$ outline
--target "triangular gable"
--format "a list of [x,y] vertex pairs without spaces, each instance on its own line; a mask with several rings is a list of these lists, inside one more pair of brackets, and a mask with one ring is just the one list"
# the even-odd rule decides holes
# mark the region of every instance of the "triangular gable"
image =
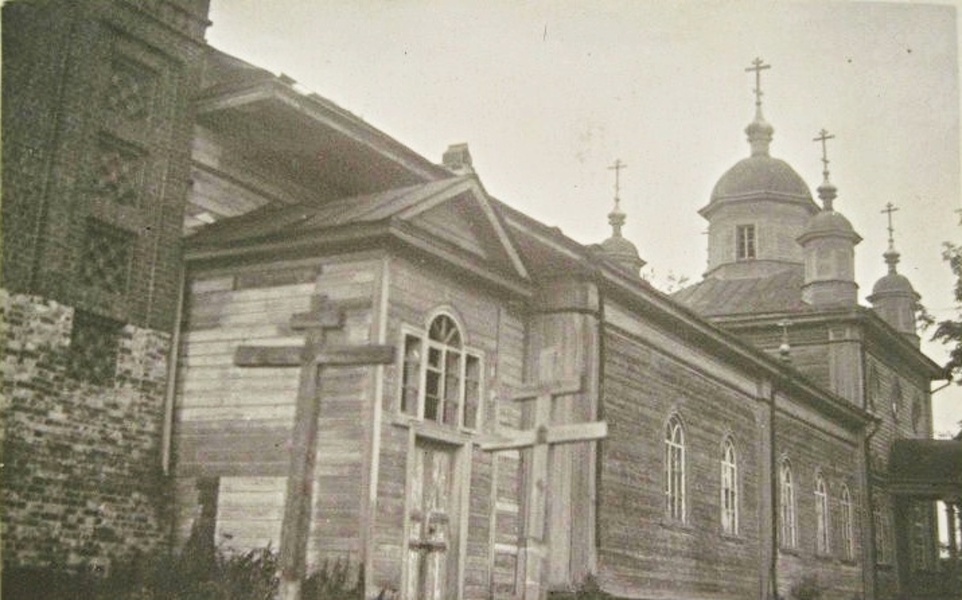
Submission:
[[527,271],[501,219],[493,209],[489,198],[475,177],[461,176],[381,192],[320,203],[306,203],[281,207],[267,207],[204,227],[188,238],[188,247],[196,250],[218,248],[228,251],[245,245],[275,242],[358,224],[394,221],[403,221],[447,243],[476,256],[483,262],[506,268],[522,279],[528,279]]
[[425,198],[396,214],[396,218],[409,222],[458,247],[477,256],[486,262],[501,263],[514,271],[520,278],[528,279],[528,274],[520,255],[501,220],[492,208],[490,200],[477,179],[469,177],[460,179],[459,184],[446,189],[441,193]]

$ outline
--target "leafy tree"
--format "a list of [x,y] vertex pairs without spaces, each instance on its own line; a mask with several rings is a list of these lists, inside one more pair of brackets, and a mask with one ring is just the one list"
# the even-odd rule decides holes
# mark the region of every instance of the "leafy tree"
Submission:
[[962,385],[962,246],[949,243],[944,243],[943,258],[949,265],[956,279],[953,291],[957,314],[954,319],[946,319],[938,322],[932,337],[932,341],[938,341],[950,346],[949,359],[945,367],[947,378],[954,380],[957,384]]

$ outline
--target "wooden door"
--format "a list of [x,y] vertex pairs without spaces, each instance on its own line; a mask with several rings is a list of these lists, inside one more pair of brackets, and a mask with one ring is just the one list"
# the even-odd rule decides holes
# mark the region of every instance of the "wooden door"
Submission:
[[449,600],[457,597],[457,550],[458,544],[457,493],[454,479],[455,451],[453,447],[419,439],[415,444],[412,473],[408,488],[409,494],[407,569],[407,592],[405,597],[410,600]]

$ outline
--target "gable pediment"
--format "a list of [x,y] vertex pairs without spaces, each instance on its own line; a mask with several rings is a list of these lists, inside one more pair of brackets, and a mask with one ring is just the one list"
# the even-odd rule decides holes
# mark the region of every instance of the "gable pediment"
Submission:
[[320,203],[305,203],[253,212],[204,227],[187,239],[189,251],[212,251],[229,254],[266,244],[290,244],[319,243],[336,237],[337,233],[349,230],[362,231],[369,226],[392,228],[399,226],[417,233],[420,247],[459,255],[484,268],[508,274],[515,279],[528,280],[528,274],[519,253],[481,184],[473,176],[461,176],[360,196],[351,197]]
[[465,178],[463,185],[435,198],[413,206],[397,215],[398,219],[403,220],[424,231],[439,241],[469,254],[495,268],[507,269],[520,278],[527,279],[528,274],[519,254],[500,219],[494,211],[481,186],[473,178]]

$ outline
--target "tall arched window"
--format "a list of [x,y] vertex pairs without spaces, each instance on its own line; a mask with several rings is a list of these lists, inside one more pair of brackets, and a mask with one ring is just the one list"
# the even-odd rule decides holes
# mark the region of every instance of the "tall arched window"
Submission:
[[815,501],[816,527],[816,554],[827,555],[830,551],[829,518],[829,503],[827,490],[825,482],[821,474],[817,474],[814,491]]
[[853,506],[848,486],[843,483],[840,493],[839,518],[838,528],[840,537],[839,541],[842,558],[846,560],[854,560],[855,556],[854,541],[854,529]]
[[680,419],[676,416],[672,416],[666,425],[665,438],[665,485],[666,513],[669,518],[676,521],[685,522],[685,448],[684,431]]
[[408,415],[441,424],[470,429],[476,429],[480,409],[482,372],[480,355],[465,348],[460,330],[452,317],[442,313],[432,320],[426,332],[421,334],[408,333],[404,337],[404,353],[401,388],[401,411]]
[[780,545],[787,548],[795,548],[797,544],[797,537],[795,503],[795,493],[793,476],[789,460],[784,460],[781,465],[779,475],[779,537]]
[[738,533],[738,508],[737,479],[737,465],[735,449],[731,438],[726,438],[723,444],[721,462],[721,517],[722,529],[724,533],[733,535]]

